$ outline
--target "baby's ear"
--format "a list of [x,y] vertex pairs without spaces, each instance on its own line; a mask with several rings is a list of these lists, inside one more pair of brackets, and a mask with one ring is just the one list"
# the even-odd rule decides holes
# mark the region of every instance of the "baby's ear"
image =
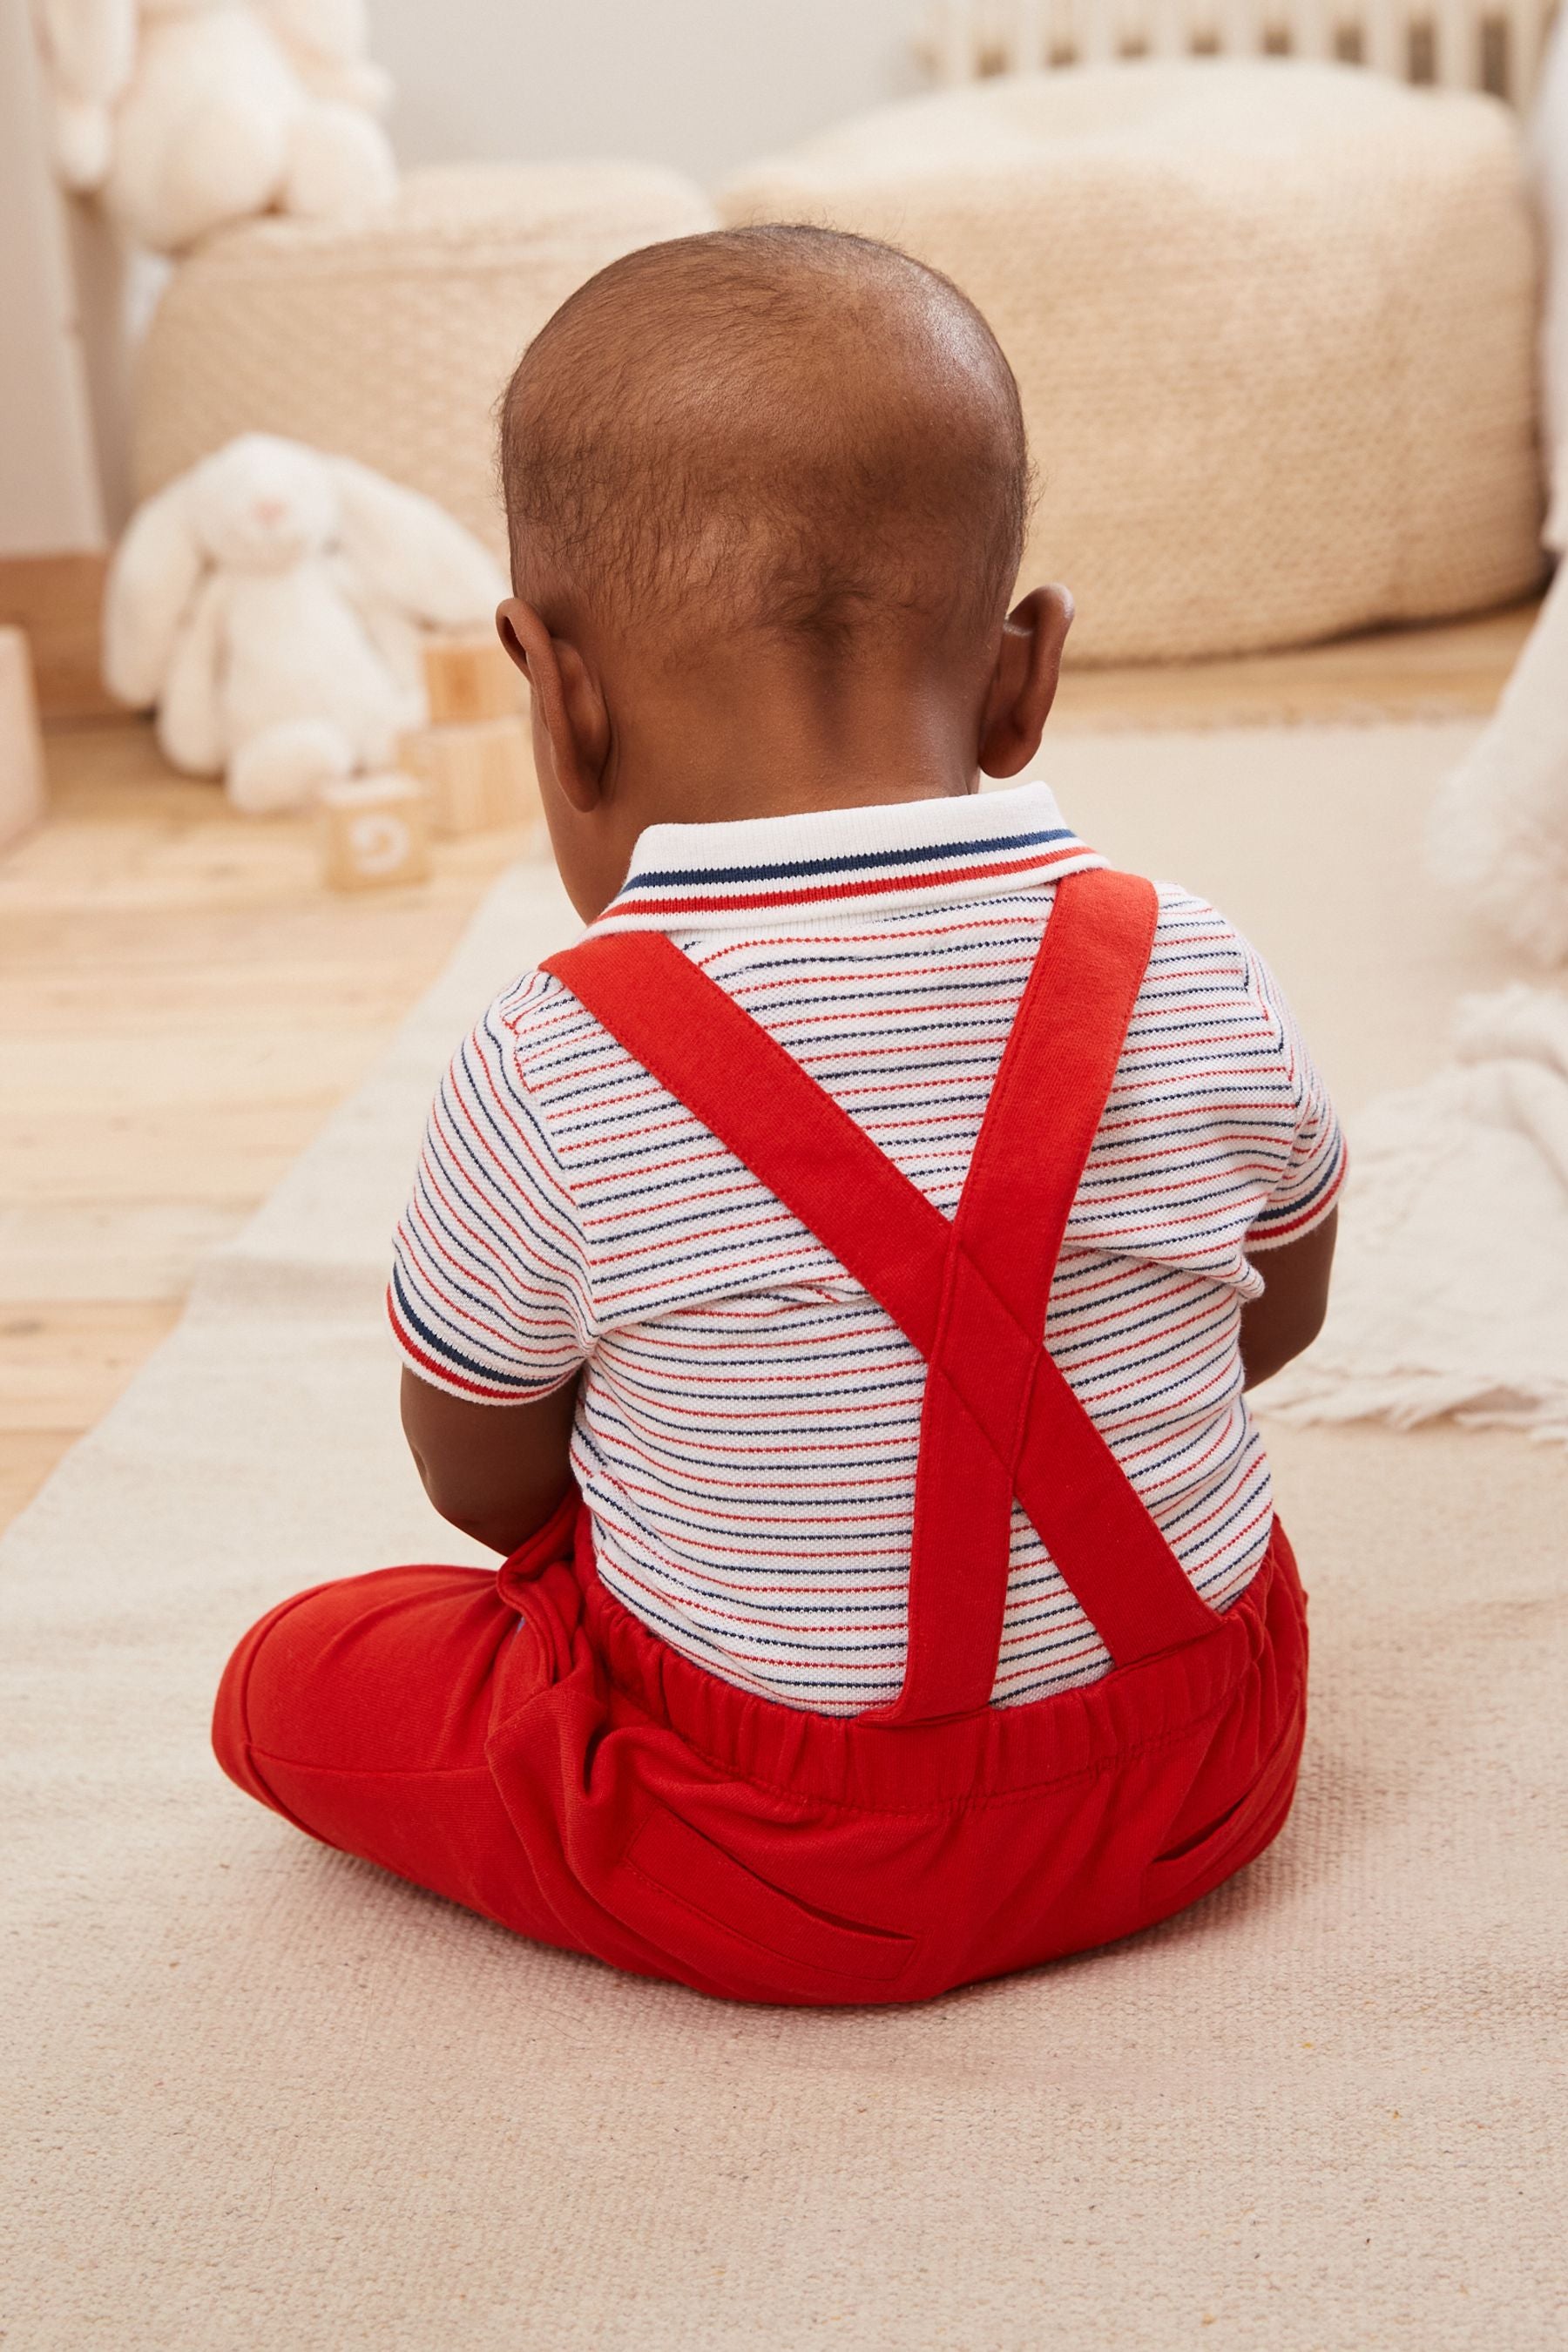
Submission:
[[193,525],[192,476],[185,474],[144,503],[133,517],[117,548],[107,577],[103,617],[103,677],[110,692],[134,709],[155,705],[162,691],[184,622],[202,580],[206,562]]
[[1057,690],[1064,646],[1076,611],[1073,597],[1065,587],[1053,585],[1030,591],[1006,617],[979,729],[978,764],[982,774],[1003,780],[1020,773],[1035,757]]
[[507,588],[498,566],[477,540],[431,499],[395,483],[355,460],[333,456],[324,460],[339,500],[339,540],[344,556],[366,588],[419,622],[433,627],[467,628],[486,625]]

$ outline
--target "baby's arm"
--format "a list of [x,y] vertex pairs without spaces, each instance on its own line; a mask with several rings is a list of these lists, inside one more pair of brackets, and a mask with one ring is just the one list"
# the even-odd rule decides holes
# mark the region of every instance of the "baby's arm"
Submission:
[[1252,1084],[1242,1097],[1253,1104],[1256,1125],[1241,1129],[1262,1166],[1273,1168],[1245,1240],[1246,1256],[1266,1285],[1261,1297],[1242,1302],[1239,1339],[1246,1388],[1265,1382],[1313,1343],[1325,1319],[1337,1230],[1337,1201],[1346,1169],[1343,1141],[1335,1110],[1277,981],[1258,951],[1238,933],[1232,933],[1243,961],[1247,1030],[1233,1040],[1241,1066],[1251,1068]]
[[560,1501],[569,1483],[568,1452],[578,1385],[576,1377],[543,1395],[515,1405],[480,1405],[455,1396],[404,1368],[401,1403],[403,1428],[430,1502],[442,1517],[497,1553],[510,1554],[542,1525]]
[[581,1371],[594,1347],[595,1328],[576,1202],[563,1174],[561,1155],[529,1080],[517,1033],[554,983],[529,973],[493,1004],[456,1053],[433,1106],[411,1196],[397,1232],[387,1303],[392,1329],[403,1356],[403,1428],[430,1501],[443,1517],[492,1549],[508,1555],[543,1525],[569,1488],[568,1453]]
[[1297,1241],[1258,1253],[1267,1288],[1260,1297],[1242,1304],[1240,1339],[1246,1387],[1252,1388],[1269,1378],[1311,1344],[1324,1322],[1337,1227],[1337,1208]]

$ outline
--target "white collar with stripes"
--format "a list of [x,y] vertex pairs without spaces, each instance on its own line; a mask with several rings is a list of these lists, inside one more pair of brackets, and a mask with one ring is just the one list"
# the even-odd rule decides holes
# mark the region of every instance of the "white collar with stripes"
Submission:
[[651,825],[637,840],[626,884],[591,929],[771,930],[808,921],[830,925],[906,908],[937,907],[1005,895],[1107,862],[1066,827],[1051,791],[1040,782],[981,793],[721,823]]

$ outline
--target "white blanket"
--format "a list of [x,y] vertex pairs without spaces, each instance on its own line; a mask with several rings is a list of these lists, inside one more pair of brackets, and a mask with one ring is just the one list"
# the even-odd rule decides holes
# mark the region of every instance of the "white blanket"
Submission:
[[1568,1443],[1568,996],[1521,986],[1461,1003],[1455,1025],[1456,1061],[1420,1085],[1385,1096],[1356,1123],[1328,1326],[1311,1351],[1260,1392],[1267,1412],[1299,1423],[1381,1417],[1403,1428],[1445,1414]]

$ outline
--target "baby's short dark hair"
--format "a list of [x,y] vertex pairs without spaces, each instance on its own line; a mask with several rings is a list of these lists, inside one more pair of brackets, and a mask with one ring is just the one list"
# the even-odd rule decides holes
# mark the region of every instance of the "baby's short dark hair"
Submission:
[[519,593],[543,570],[560,593],[606,625],[666,629],[689,647],[716,629],[784,633],[827,656],[893,630],[981,631],[999,622],[1016,578],[1030,503],[1029,467],[1016,382],[984,317],[951,281],[885,244],[817,227],[770,225],[698,236],[643,248],[606,267],[563,304],[526,350],[503,399],[500,460]]

